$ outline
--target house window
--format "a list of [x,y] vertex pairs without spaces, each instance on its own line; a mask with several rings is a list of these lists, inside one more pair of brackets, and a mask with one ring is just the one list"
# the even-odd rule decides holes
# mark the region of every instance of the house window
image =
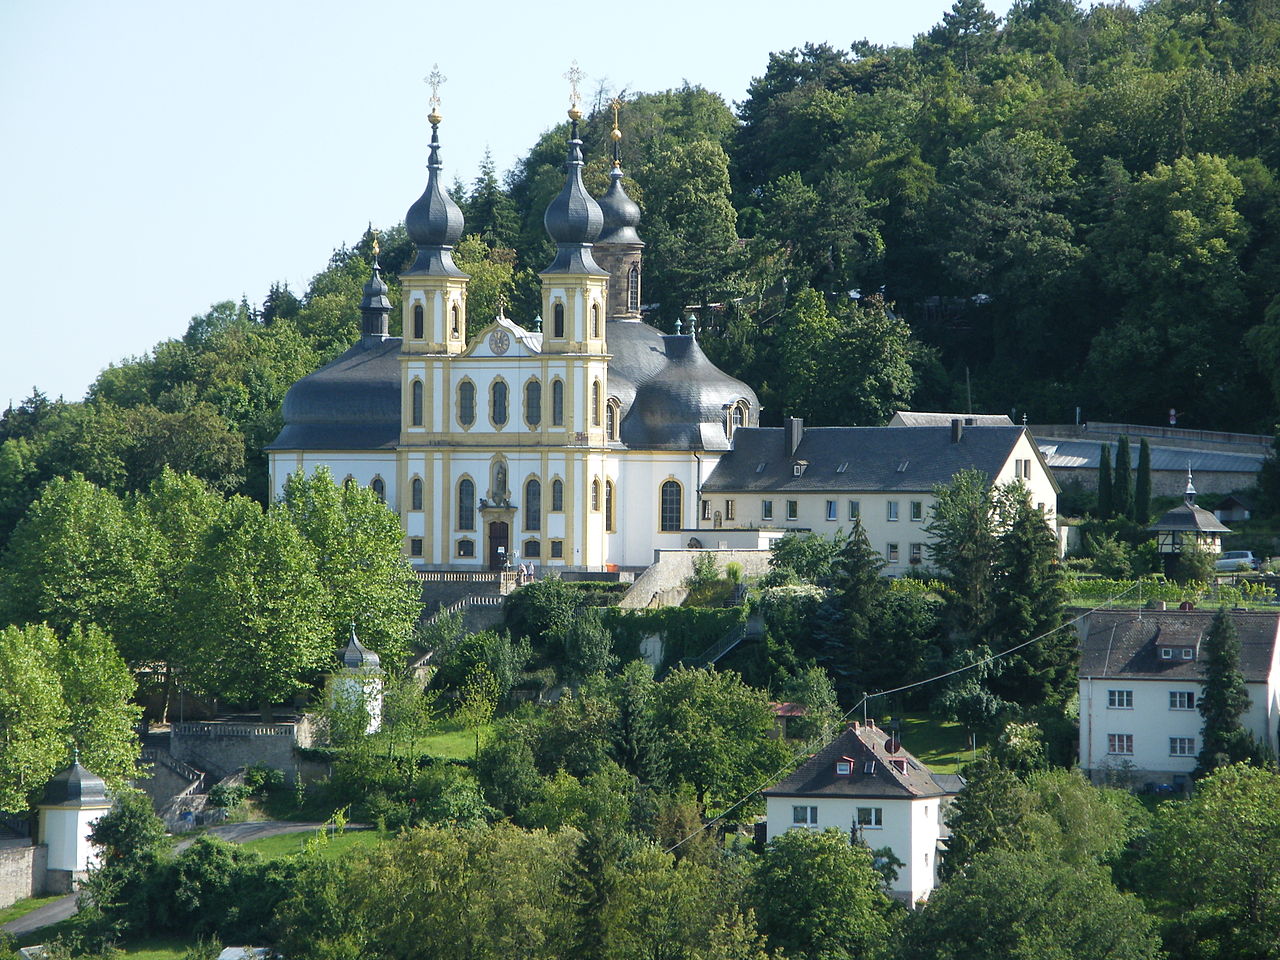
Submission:
[[761,507],[761,516],[762,520],[771,521],[773,520],[773,500],[762,500]]
[[451,335],[456,338],[460,333],[460,315],[458,305],[454,304],[451,308]]
[[1133,690],[1108,690],[1108,709],[1133,709]]
[[660,487],[660,526],[662,531],[675,531],[681,529],[682,501],[682,493],[679,483],[674,480],[666,480]]
[[798,805],[793,807],[793,825],[797,825],[816,826],[818,821],[817,806],[804,806]]
[[458,388],[458,418],[461,425],[465,427],[471,426],[475,420],[475,385],[469,381],[463,381]]
[[801,463],[794,463],[793,466],[793,476],[799,477],[803,474],[804,470],[804,465]]
[[1018,479],[1029,479],[1031,470],[1031,459],[1017,459],[1015,462],[1015,477]]
[[551,509],[552,512],[562,512],[564,508],[563,501],[564,484],[559,478],[553,480],[552,486]]
[[611,398],[607,401],[606,408],[606,438],[611,441],[618,441],[618,427],[620,411],[620,404],[616,399]]
[[423,538],[410,538],[410,555],[414,557],[421,557],[423,554]]
[[381,502],[386,503],[386,487],[385,483],[381,477],[375,477],[371,482],[370,486],[374,493]]
[[562,380],[556,378],[552,385],[552,424],[556,426],[560,426],[564,424],[564,384]]
[[732,499],[726,499],[725,504],[725,519],[731,521],[736,520],[736,501]]
[[826,510],[826,519],[829,521],[834,521],[838,519],[837,512],[837,502],[834,500],[828,500],[825,502]]
[[598,427],[601,423],[601,384],[599,380],[594,380],[592,387],[592,424]]
[[550,554],[553,559],[562,559],[564,554],[564,540],[552,540],[550,544]]
[[915,564],[921,563],[923,559],[923,551],[924,545],[921,543],[912,543],[910,546],[910,561]]
[[858,807],[856,810],[856,821],[859,828],[864,829],[877,829],[882,828],[883,824],[882,819],[882,808],[874,807]]
[[640,275],[638,265],[633,264],[628,273],[627,298],[627,307],[629,313],[638,313],[640,308]]
[[539,540],[533,539],[525,540],[522,547],[524,558],[540,558],[541,554],[541,545]]
[[1194,659],[1194,648],[1188,647],[1184,647],[1182,650],[1182,660],[1190,660]]
[[798,500],[786,500],[786,519],[789,521],[794,521],[798,519]]
[[1181,757],[1194,756],[1196,752],[1194,738],[1186,737],[1172,737],[1169,739],[1170,747],[1170,756]]
[[1174,710],[1190,710],[1195,709],[1195,693],[1191,691],[1169,691],[1169,709]]
[[876,770],[876,763],[873,759],[872,761],[864,761],[862,768],[862,773],[869,775],[874,774]]
[[887,521],[895,522],[899,520],[899,501],[888,501],[887,506]]
[[1160,651],[1162,659],[1169,660],[1173,658],[1173,652],[1172,648],[1167,647],[1163,647]]
[[600,338],[600,309],[598,304],[593,303],[591,308],[592,322],[592,338]]
[[561,303],[556,303],[553,308],[553,323],[552,336],[556,338],[563,338],[565,335],[565,316],[564,305]]
[[460,558],[470,558],[475,556],[475,542],[470,539],[462,539],[457,542],[457,556]]
[[541,419],[541,383],[535,379],[525,383],[525,420],[532,427],[539,426]]
[[923,505],[922,501],[910,501],[910,520],[913,522],[921,522],[923,519]]
[[895,563],[899,561],[899,543],[891,542],[887,544],[885,557],[888,562]]
[[463,478],[458,485],[458,502],[457,525],[459,530],[475,530],[475,486],[473,481],[468,478]]
[[421,511],[423,508],[423,481],[419,478],[415,477],[412,481],[411,488],[411,509],[415,511]]
[[416,304],[413,308],[413,337],[421,340],[424,336],[424,307],[420,304]]
[[541,529],[541,482],[535,478],[527,481],[525,488],[525,498],[524,527],[525,531],[537,531]]
[[491,390],[491,418],[494,424],[500,426],[505,425],[508,418],[508,389],[505,382],[498,380],[493,383]]
[[843,776],[850,775],[851,771],[851,761],[847,760],[840,760],[836,762],[836,774]]
[[860,518],[860,502],[856,500],[848,500],[848,519],[851,521],[858,521]]
[[1113,733],[1108,735],[1108,754],[1117,755],[1125,755],[1129,756],[1133,755],[1133,734],[1119,734]]
[[614,519],[615,489],[613,481],[606,479],[605,486],[605,524],[607,532],[613,532],[615,528]]
[[709,500],[704,499],[700,501],[700,518],[704,521],[709,521],[711,518],[711,504]]
[[423,385],[420,380],[415,379],[412,384],[411,395],[411,424],[414,426],[423,426],[424,408]]

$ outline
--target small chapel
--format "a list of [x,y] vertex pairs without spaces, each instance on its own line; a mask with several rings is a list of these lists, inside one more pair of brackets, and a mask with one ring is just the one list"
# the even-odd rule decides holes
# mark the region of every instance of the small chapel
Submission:
[[348,351],[291,387],[283,403],[284,427],[269,449],[272,494],[279,495],[289,474],[327,466],[337,479],[371,487],[402,519],[405,555],[420,568],[498,569],[525,560],[550,569],[600,570],[613,566],[645,567],[653,562],[656,549],[686,547],[698,527],[699,491],[721,457],[731,449],[734,430],[759,426],[759,400],[750,387],[717,368],[701,350],[692,324],[672,336],[641,319],[642,250],[639,207],[622,188],[621,133],[614,113],[612,182],[601,198],[584,188],[580,110],[574,97],[563,187],[545,211],[544,225],[557,251],[541,274],[541,317],[527,329],[501,314],[471,339],[466,334],[468,276],[455,265],[452,250],[465,231],[462,212],[445,190],[439,133],[439,99],[433,94],[427,184],[404,219],[417,256],[401,277],[403,337],[389,336],[390,304],[376,257],[361,300],[362,336]]

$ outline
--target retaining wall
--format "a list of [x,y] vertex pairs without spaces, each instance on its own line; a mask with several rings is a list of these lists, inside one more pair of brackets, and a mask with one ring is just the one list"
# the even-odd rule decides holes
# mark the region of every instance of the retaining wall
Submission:
[[20,900],[43,894],[46,889],[47,858],[48,848],[42,844],[34,844],[28,839],[0,840],[0,908],[6,907]]

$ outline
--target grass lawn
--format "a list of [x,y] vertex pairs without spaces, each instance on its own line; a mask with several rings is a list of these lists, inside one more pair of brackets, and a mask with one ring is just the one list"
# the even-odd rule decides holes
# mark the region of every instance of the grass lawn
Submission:
[[34,910],[60,899],[62,896],[49,896],[47,897],[31,897],[16,902],[11,905],[0,910],[0,925],[19,919]]
[[[308,841],[314,837],[314,830],[289,834],[281,834],[247,842],[241,845],[246,850],[254,851],[271,860],[302,853]],[[341,835],[331,836],[326,844],[320,848],[321,856],[326,859],[338,859],[355,850],[370,847],[384,840],[385,836],[375,830],[346,831]]]
[[[958,722],[938,721],[925,713],[901,715],[901,735],[904,748],[923,762],[935,773],[957,773],[961,767],[972,760],[968,731]],[[884,729],[888,729],[890,717],[884,717],[877,721]]]
[[179,960],[195,945],[191,940],[175,937],[148,937],[121,944],[121,953],[132,960]]
[[[458,759],[470,759],[475,755],[477,729],[465,728],[455,724],[446,723],[438,727],[436,732],[416,741],[415,746],[424,753],[434,756]],[[486,725],[478,729],[482,745],[491,731],[491,725]]]

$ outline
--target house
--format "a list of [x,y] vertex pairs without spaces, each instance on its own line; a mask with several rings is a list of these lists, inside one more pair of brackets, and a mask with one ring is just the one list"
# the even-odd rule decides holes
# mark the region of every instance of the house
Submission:
[[792,829],[838,829],[875,851],[887,847],[902,864],[890,893],[912,904],[927,897],[935,886],[937,862],[947,832],[943,821],[946,805],[963,788],[963,779],[956,775],[936,775],[903,748],[895,733],[882,730],[873,723],[854,723],[789,776],[764,791],[768,840]]
[[1184,503],[1170,510],[1147,528],[1148,532],[1155,534],[1158,548],[1167,567],[1171,566],[1186,544],[1194,544],[1203,551],[1214,554],[1221,553],[1222,534],[1232,532],[1213,513],[1195,504],[1196,492],[1190,468],[1187,469]]
[[1232,493],[1222,499],[1214,511],[1215,516],[1223,524],[1234,522],[1248,521],[1256,507],[1256,498],[1249,493]]
[[1026,428],[1012,425],[967,425],[957,417],[948,425],[864,427],[806,427],[801,419],[787,418],[782,428],[742,427],[735,431],[732,449],[720,457],[701,489],[700,520],[718,529],[753,528],[818,532],[831,536],[860,522],[872,546],[883,554],[886,574],[899,575],[928,561],[929,536],[925,531],[935,501],[934,488],[949,484],[957,472],[973,469],[986,474],[994,485],[1022,481],[1030,490],[1032,503],[1044,511],[1047,523],[1054,523],[1058,486]]
[[[1090,612],[1078,625],[1081,651],[1079,671],[1080,711],[1080,766],[1096,782],[1119,778],[1136,784],[1168,785],[1178,789],[1188,783],[1200,749],[1203,720],[1197,708],[1203,682],[1202,640],[1214,617],[1213,611],[1111,610]],[[1242,720],[1248,730],[1275,750],[1277,722],[1280,717],[1280,612],[1231,611],[1240,642],[1240,665],[1251,703]]]

